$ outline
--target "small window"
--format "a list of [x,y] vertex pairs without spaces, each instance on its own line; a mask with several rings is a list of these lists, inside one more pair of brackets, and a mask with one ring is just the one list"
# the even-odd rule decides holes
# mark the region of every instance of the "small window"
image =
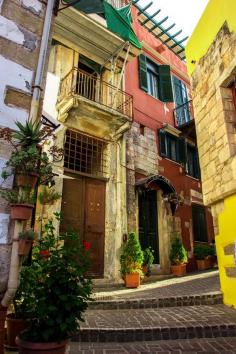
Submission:
[[164,102],[173,102],[172,84],[171,81],[170,66],[166,65],[159,65],[154,62],[145,56],[142,53],[139,57],[139,76],[140,88],[152,96],[159,99]]
[[159,132],[160,146],[160,154],[165,157],[177,162],[179,162],[178,145],[178,137],[162,131]]
[[207,229],[206,220],[205,209],[203,206],[197,205],[192,205],[192,217],[193,229],[194,241],[205,242],[209,241],[208,240]]
[[188,144],[187,145],[187,174],[195,178],[199,179],[200,177],[200,170],[198,156],[197,148]]

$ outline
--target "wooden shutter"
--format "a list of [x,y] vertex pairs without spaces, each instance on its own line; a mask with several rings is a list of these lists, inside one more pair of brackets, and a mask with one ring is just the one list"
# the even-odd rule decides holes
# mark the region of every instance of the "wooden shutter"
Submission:
[[159,138],[160,154],[162,156],[167,156],[167,149],[166,136],[166,132],[164,130],[160,129],[159,132]]
[[139,78],[140,88],[146,92],[148,91],[147,73],[147,67],[146,56],[142,54],[139,57]]
[[187,146],[186,142],[184,138],[180,137],[178,140],[178,162],[182,164],[185,168],[186,165],[187,159]]
[[207,228],[205,212],[205,208],[201,206],[197,205],[192,205],[192,217],[193,229],[194,241],[206,242],[208,241]]
[[173,96],[172,87],[170,70],[170,66],[168,65],[160,65],[159,68],[159,92],[160,100],[164,102],[173,102]]

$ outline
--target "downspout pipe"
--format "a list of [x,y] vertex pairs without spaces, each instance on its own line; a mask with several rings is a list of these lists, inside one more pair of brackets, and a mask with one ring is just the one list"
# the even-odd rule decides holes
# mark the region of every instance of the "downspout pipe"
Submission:
[[[46,10],[44,23],[39,54],[38,61],[33,89],[33,94],[32,98],[30,111],[29,115],[29,119],[33,121],[37,121],[38,117],[39,109],[39,105],[41,96],[42,88],[42,84],[46,59],[48,49],[48,45],[52,22],[55,0],[48,0]],[[12,248],[10,264],[9,275],[8,283],[6,292],[1,302],[1,306],[4,308],[7,308],[14,297],[17,289],[19,281],[20,265],[20,261],[18,253],[18,245],[19,241],[18,234],[22,230],[23,224],[22,222],[16,221],[14,229],[13,243]]]
[[39,54],[38,63],[36,71],[34,84],[32,88],[33,88],[33,94],[32,98],[30,111],[29,118],[33,122],[38,120],[38,116],[40,100],[42,91],[43,91],[42,84],[44,73],[45,64],[48,50],[48,46],[51,28],[52,23],[53,13],[55,2],[55,0],[48,0],[47,5],[44,23],[43,31],[41,40],[41,44]]

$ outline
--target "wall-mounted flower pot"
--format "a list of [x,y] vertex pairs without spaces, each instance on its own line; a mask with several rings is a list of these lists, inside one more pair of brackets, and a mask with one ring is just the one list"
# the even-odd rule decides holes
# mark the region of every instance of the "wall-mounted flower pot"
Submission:
[[32,244],[32,240],[22,239],[19,240],[18,251],[18,255],[23,256],[27,256],[29,254]]
[[31,219],[33,207],[33,205],[29,204],[11,204],[11,215],[10,213],[11,219],[16,220],[27,220]]
[[24,174],[26,173],[17,173],[15,177],[15,182],[18,187],[29,187],[33,189],[35,188],[38,178],[38,174],[31,172],[33,173]]
[[24,354],[40,354],[44,353],[51,354],[65,354],[66,349],[67,341],[63,341],[58,343],[37,343],[27,342],[22,340],[18,337],[17,336],[16,341],[16,342],[19,347],[19,353]]
[[27,320],[23,319],[18,319],[14,317],[14,314],[8,314],[6,319],[7,329],[7,347],[10,349],[17,348],[17,345],[15,341],[17,335],[18,337],[19,333],[26,329],[29,325],[29,323]]
[[136,288],[140,286],[140,275],[137,271],[137,273],[133,273],[127,274],[125,276],[125,286],[128,288]]
[[173,275],[178,276],[184,276],[186,273],[186,264],[181,264],[177,265],[171,265],[171,271]]

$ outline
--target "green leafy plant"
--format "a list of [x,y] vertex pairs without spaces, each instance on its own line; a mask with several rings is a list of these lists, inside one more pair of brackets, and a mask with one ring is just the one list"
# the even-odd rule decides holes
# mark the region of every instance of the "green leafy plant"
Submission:
[[33,192],[30,188],[26,187],[22,187],[21,191],[20,191],[16,189],[9,189],[1,191],[0,190],[0,195],[11,204],[34,204],[36,200],[36,195],[34,190]]
[[51,204],[55,202],[57,200],[61,198],[61,194],[60,194],[54,190],[56,189],[45,187],[39,194],[39,200],[41,204]]
[[120,257],[121,270],[120,270],[122,278],[124,278],[125,274],[130,273],[134,273],[139,272],[142,276],[143,253],[141,249],[140,243],[135,233],[133,232],[129,234],[127,242],[123,245]]
[[183,245],[181,240],[180,237],[176,237],[172,243],[171,245],[170,256],[170,261],[172,265],[178,265],[183,264],[188,262],[187,252]]
[[[90,264],[89,255],[89,251],[84,248],[82,240],[79,240],[77,233],[70,231],[63,234],[56,234],[52,219],[49,220],[43,232],[42,238],[36,245],[33,250],[33,258],[31,266],[27,267],[31,275],[32,280],[24,296],[27,300],[31,315],[29,329],[21,334],[21,339],[33,342],[55,342],[64,340],[79,327],[79,321],[83,321],[82,313],[87,309],[87,303],[90,299],[92,288],[92,284],[91,280],[86,278],[85,274],[89,269]],[[46,259],[41,257],[40,252],[46,248],[50,251],[49,257]],[[22,272],[21,277],[22,283],[27,282],[27,272]],[[58,220],[60,215],[55,214]]]
[[213,256],[215,255],[215,251],[213,247],[212,247],[207,244],[197,244],[194,248],[194,255],[197,260],[204,260],[205,258],[209,256]]
[[143,253],[144,258],[143,259],[143,265],[148,265],[150,267],[152,266],[154,259],[154,254],[153,256],[154,251],[150,246],[144,250]]
[[36,239],[37,233],[31,229],[29,229],[27,230],[21,231],[19,234],[19,239],[29,240],[33,240]]

